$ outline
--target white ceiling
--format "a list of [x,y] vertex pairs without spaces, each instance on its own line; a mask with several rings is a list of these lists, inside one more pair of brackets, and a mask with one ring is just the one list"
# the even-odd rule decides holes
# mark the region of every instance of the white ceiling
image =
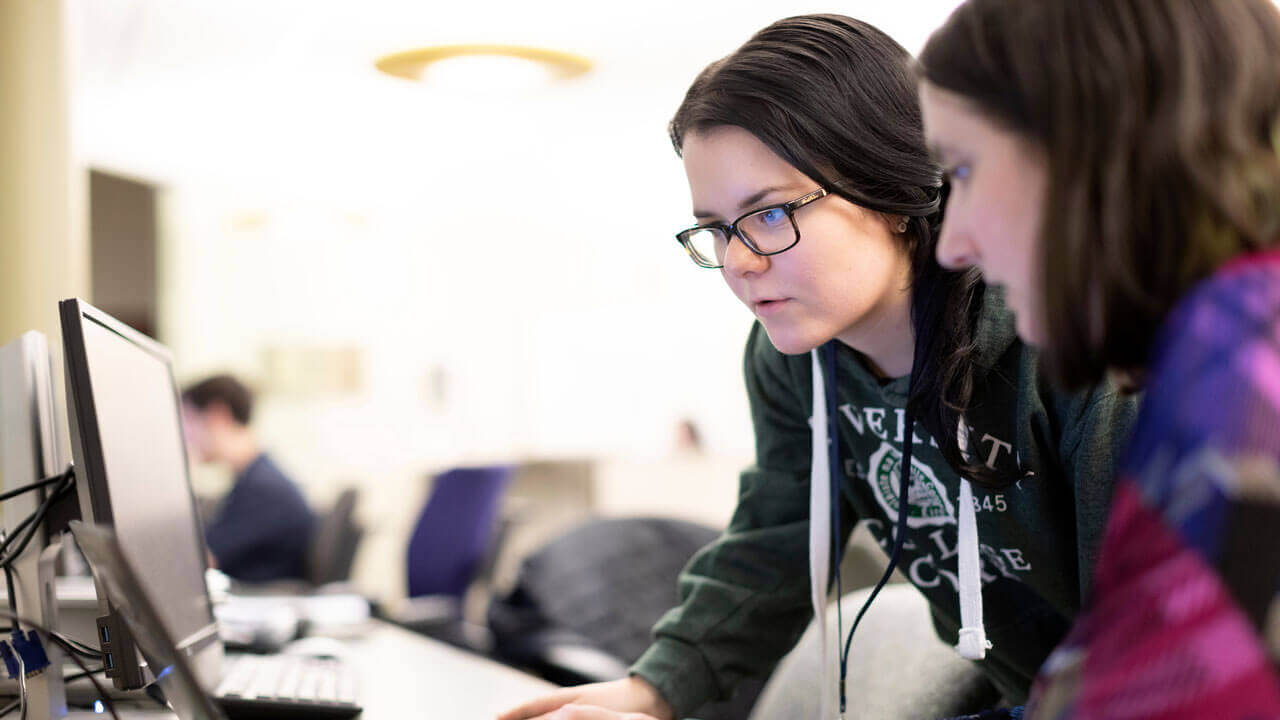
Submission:
[[[552,162],[598,171],[607,158],[659,151],[670,158],[663,127],[692,77],[705,64],[729,52],[759,28],[785,15],[834,9],[804,2],[745,3],[738,0],[651,0],[643,2],[476,0],[449,2],[370,0],[361,3],[279,0],[70,0],[73,62],[73,135],[78,157],[88,164],[169,184],[214,183],[251,192],[330,193],[369,200],[408,199],[459,179],[534,178],[528,169]],[[520,43],[578,52],[596,61],[596,70],[580,82],[535,96],[459,95],[380,75],[372,61],[383,53],[426,45],[470,42]],[[881,1],[849,0],[835,8],[877,24],[914,52],[957,3],[953,0]]]

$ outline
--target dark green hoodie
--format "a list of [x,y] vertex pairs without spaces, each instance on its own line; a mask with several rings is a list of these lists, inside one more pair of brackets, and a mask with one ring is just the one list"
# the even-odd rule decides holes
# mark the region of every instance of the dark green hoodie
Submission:
[[[1057,393],[1037,371],[1037,354],[1018,340],[1001,293],[989,289],[978,333],[978,370],[967,418],[969,454],[1008,478],[1012,472],[1023,479],[999,491],[973,487],[980,551],[987,638],[994,644],[980,664],[1007,698],[1021,703],[1041,662],[1064,635],[1087,590],[1113,486],[1113,470],[1135,414],[1136,398],[1119,396],[1111,385],[1076,394]],[[658,688],[681,718],[708,701],[725,698],[743,678],[767,674],[797,640],[812,617],[809,586],[810,417],[813,410],[811,358],[806,354],[789,356],[776,351],[758,322],[749,335],[744,364],[756,441],[756,463],[741,474],[738,505],[725,533],[691,560],[680,579],[681,603],[655,626],[655,642],[631,669]],[[897,508],[896,478],[905,432],[903,418],[909,379],[877,380],[854,350],[839,343],[837,382],[841,468],[841,547],[860,520],[887,551]],[[919,422],[914,433],[909,527],[898,568],[929,599],[938,636],[954,646],[960,622],[957,574],[957,511],[960,480]]]

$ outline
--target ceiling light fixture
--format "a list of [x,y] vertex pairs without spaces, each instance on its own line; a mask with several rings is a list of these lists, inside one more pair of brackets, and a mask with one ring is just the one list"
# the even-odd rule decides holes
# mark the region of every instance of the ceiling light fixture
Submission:
[[379,71],[395,77],[416,81],[448,82],[451,76],[459,83],[504,84],[503,75],[507,77],[505,82],[523,85],[540,80],[562,82],[582,76],[592,69],[593,64],[589,59],[567,52],[534,47],[496,44],[461,44],[459,45],[437,46],[392,53],[376,60],[375,65]]

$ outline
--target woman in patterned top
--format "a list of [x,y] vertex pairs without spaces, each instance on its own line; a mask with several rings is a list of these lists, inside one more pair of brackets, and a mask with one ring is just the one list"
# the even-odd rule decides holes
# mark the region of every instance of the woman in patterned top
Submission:
[[1045,367],[1070,386],[1115,372],[1146,388],[1146,399],[1122,466],[1090,599],[1067,639],[1044,664],[1024,714],[1037,718],[1280,718],[1280,593],[1280,258],[1280,10],[1269,0],[969,0],[932,36],[919,61],[926,137],[952,184],[937,253],[944,267],[980,267],[988,283],[1004,286],[1022,338],[1042,347]]

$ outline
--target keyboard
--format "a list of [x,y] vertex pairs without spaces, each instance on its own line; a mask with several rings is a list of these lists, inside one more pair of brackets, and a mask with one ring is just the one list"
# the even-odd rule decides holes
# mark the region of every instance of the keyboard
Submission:
[[214,693],[215,700],[231,720],[254,720],[258,718],[348,718],[363,711],[357,697],[357,681],[354,667],[340,659],[290,655],[229,655],[224,662],[223,680]]

